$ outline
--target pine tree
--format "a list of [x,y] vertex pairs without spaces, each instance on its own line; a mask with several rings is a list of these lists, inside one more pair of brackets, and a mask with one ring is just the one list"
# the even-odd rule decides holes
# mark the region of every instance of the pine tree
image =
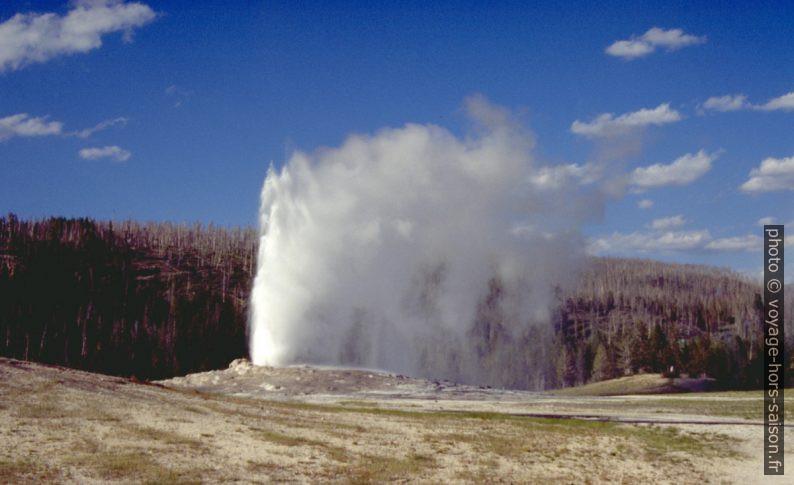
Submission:
[[615,363],[612,355],[603,344],[599,344],[596,351],[593,363],[592,381],[599,381],[609,379],[616,377],[616,372]]
[[654,326],[649,337],[648,348],[648,364],[651,370],[655,372],[667,372],[669,368],[673,363],[670,353],[670,347],[667,336],[660,324],[656,323]]

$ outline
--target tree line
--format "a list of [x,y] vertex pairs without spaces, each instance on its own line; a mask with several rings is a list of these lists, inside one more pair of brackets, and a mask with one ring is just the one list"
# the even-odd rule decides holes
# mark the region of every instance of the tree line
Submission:
[[[761,388],[763,373],[763,313],[762,286],[757,282],[726,269],[695,265],[674,264],[643,260],[596,258],[591,260],[578,285],[561,296],[555,331],[559,352],[556,364],[555,386],[565,387],[642,372],[656,372],[671,375],[707,376],[716,379],[716,386],[727,388]],[[792,316],[786,314],[785,362],[790,366],[794,337],[791,332]],[[790,307],[794,295],[787,291],[786,305]]]
[[25,222],[11,214],[0,219],[0,354],[10,357],[64,365],[85,370],[150,379],[224,367],[232,360],[247,353],[246,325],[251,275],[255,270],[256,234],[252,229],[226,229],[214,226],[178,225],[167,223],[99,222],[88,219],[51,218]]
[[[250,290],[256,269],[257,234],[253,229],[164,223],[110,222],[56,217],[38,220],[22,220],[11,214],[0,218],[0,355],[143,379],[154,379],[225,367],[233,359],[247,355],[246,331]],[[512,366],[516,371],[503,374],[522,377],[501,384],[512,387],[538,389],[570,386],[641,372],[713,376],[722,387],[739,388],[758,387],[763,373],[761,285],[726,269],[616,258],[592,258],[573,288],[559,289],[551,326],[528,325],[518,334],[498,307],[503,292],[498,281],[492,280],[470,334],[476,355],[493,370]],[[788,331],[786,363],[794,344],[792,332]],[[786,328],[791,328],[792,314],[787,311]],[[794,293],[787,291],[789,309]]]

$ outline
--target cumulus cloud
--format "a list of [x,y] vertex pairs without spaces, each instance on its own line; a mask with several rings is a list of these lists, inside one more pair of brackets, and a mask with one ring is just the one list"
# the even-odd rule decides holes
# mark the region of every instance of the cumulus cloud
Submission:
[[758,251],[761,247],[762,239],[757,235],[751,234],[721,238],[713,238],[708,230],[689,230],[683,231],[661,230],[641,231],[622,233],[616,232],[610,235],[593,238],[588,241],[588,252],[595,255],[644,255],[656,253],[683,252],[725,252]]
[[766,103],[757,107],[757,109],[764,111],[768,111],[781,110],[787,111],[794,110],[794,92],[790,92],[776,98],[771,99]]
[[638,40],[619,40],[607,47],[606,52],[611,55],[629,60],[644,56],[652,53],[655,49],[651,44]]
[[766,216],[768,217],[763,217],[758,220],[757,223],[759,226],[770,225],[774,224],[776,220],[776,218],[771,216]]
[[589,164],[568,164],[562,165],[541,167],[530,176],[530,183],[538,188],[545,189],[557,189],[575,183],[581,185],[591,184],[597,181],[601,175],[601,171],[599,167]]
[[769,192],[783,190],[794,190],[794,156],[784,158],[767,158],[761,162],[760,166],[751,170],[749,178],[740,188],[743,192],[750,193]]
[[638,167],[631,173],[630,184],[635,192],[663,186],[680,186],[689,184],[702,176],[710,170],[712,162],[717,158],[717,154],[708,154],[703,149],[695,154],[685,154],[669,164],[655,164],[645,167]]
[[80,149],[79,154],[80,157],[86,160],[94,160],[104,158],[108,158],[112,160],[122,162],[128,160],[131,156],[130,152],[114,145],[115,146],[96,147]]
[[15,137],[27,137],[38,136],[57,135],[61,133],[63,126],[61,122],[55,121],[49,121],[47,117],[33,117],[24,112],[19,114],[11,115],[0,119],[0,142]]
[[651,54],[658,48],[663,48],[669,51],[675,50],[687,46],[706,42],[706,36],[696,36],[684,33],[682,29],[673,29],[665,30],[657,27],[653,27],[639,37],[633,35],[630,39],[624,40],[618,40],[606,48],[606,53],[613,56],[622,58],[626,60],[631,60]]
[[643,199],[638,202],[638,207],[641,209],[649,209],[653,207],[654,203],[652,200],[648,199]]
[[155,18],[155,13],[147,5],[136,2],[128,3],[118,0],[79,0],[64,16],[53,13],[19,13],[0,24],[0,73],[21,68],[32,63],[41,63],[57,56],[88,52],[101,46],[103,35],[115,32],[123,32],[125,41],[130,41],[134,28],[143,26]]
[[702,105],[702,109],[724,112],[735,111],[751,108],[752,106],[747,100],[747,96],[742,94],[737,94],[733,95],[717,96],[708,98]]
[[691,230],[689,231],[642,232],[622,233],[616,232],[610,235],[598,237],[590,240],[588,246],[588,251],[592,254],[602,255],[607,254],[623,254],[691,250],[702,247],[712,238],[707,230]]
[[705,249],[717,251],[759,251],[762,247],[763,240],[760,236],[753,234],[749,234],[742,236],[731,237],[716,239],[711,241],[705,245]]
[[90,128],[87,128],[77,132],[71,133],[69,134],[84,139],[89,137],[96,132],[101,131],[114,126],[117,125],[125,126],[129,119],[123,117],[119,117],[114,119],[105,120]]
[[651,125],[661,125],[680,121],[682,117],[678,111],[671,109],[669,103],[664,103],[654,108],[644,108],[634,112],[626,113],[616,117],[611,113],[602,113],[590,122],[574,121],[570,128],[573,133],[588,137],[607,137],[626,134],[640,128]]
[[729,111],[747,110],[768,111],[789,111],[794,110],[794,92],[790,92],[781,96],[771,99],[765,103],[761,104],[754,104],[749,102],[746,95],[740,94],[710,97],[700,105],[700,111],[709,110],[726,112]]
[[682,214],[674,216],[656,219],[652,221],[651,226],[652,229],[659,230],[672,229],[670,228],[678,227],[685,224],[686,221]]

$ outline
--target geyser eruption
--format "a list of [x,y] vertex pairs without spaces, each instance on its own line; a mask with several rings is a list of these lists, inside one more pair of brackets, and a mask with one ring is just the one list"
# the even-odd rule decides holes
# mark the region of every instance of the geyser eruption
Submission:
[[261,236],[252,299],[250,347],[252,361],[260,366],[305,363],[360,366],[463,382],[518,387],[538,386],[535,370],[545,348],[539,342],[548,334],[554,288],[569,276],[583,247],[577,228],[598,204],[573,189],[539,185],[532,158],[533,137],[503,110],[476,96],[467,100],[467,111],[476,124],[473,134],[461,138],[438,126],[410,124],[398,129],[385,129],[372,136],[351,135],[341,147],[294,154],[280,170],[269,169],[261,195]]

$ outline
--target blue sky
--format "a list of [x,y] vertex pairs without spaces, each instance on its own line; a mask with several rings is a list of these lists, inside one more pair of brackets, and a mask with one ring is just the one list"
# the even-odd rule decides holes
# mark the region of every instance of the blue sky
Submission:
[[788,224],[794,219],[794,4],[715,2],[567,2],[563,8],[554,4],[412,2],[374,7],[340,2],[318,6],[308,3],[169,1],[124,2],[96,0],[79,2],[14,1],[0,3],[0,211],[33,218],[54,215],[214,223],[227,226],[256,224],[260,188],[269,164],[281,165],[293,151],[340,145],[350,133],[370,133],[411,122],[438,124],[462,136],[469,125],[462,108],[465,97],[478,93],[509,109],[536,134],[536,163],[560,184],[612,186],[602,217],[583,228],[594,253],[722,265],[753,274],[760,270],[761,217]]

